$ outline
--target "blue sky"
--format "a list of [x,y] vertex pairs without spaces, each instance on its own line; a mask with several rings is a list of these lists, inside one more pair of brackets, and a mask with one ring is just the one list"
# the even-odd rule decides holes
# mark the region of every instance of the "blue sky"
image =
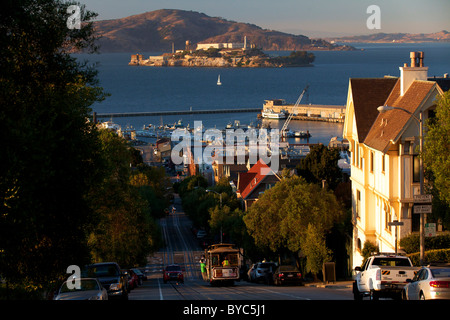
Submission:
[[[318,36],[334,36],[367,34],[379,32],[391,33],[395,32],[418,33],[429,33],[444,30],[450,31],[450,0],[225,0],[124,0],[78,0],[90,10],[99,13],[98,20],[113,19],[160,9],[178,9],[202,12],[210,16],[219,17],[240,22],[252,23],[264,28],[287,32],[295,34],[303,34],[311,37]],[[380,7],[381,29],[369,30],[366,23],[371,14],[366,12],[369,5],[376,5]]]

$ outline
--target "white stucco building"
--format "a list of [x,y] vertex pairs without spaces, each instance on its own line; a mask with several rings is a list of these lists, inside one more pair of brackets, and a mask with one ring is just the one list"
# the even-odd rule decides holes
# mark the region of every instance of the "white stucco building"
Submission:
[[[351,154],[352,207],[353,237],[353,267],[361,264],[362,260],[361,251],[367,239],[377,246],[381,252],[395,252],[395,229],[387,223],[397,220],[405,224],[399,227],[399,239],[413,232],[419,232],[419,214],[413,214],[413,195],[420,193],[418,146],[419,142],[419,116],[422,111],[423,121],[434,115],[436,97],[444,93],[436,82],[427,80],[428,67],[423,66],[423,53],[411,53],[411,65],[400,66],[400,77],[350,79],[349,84],[343,135],[349,141]],[[377,107],[385,105],[405,109],[413,114],[398,109],[379,114]]]

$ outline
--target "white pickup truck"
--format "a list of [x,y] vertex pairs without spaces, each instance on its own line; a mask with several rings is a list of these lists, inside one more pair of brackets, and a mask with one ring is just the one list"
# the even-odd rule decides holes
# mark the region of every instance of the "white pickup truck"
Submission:
[[357,272],[353,286],[353,292],[355,300],[359,300],[363,298],[363,296],[370,296],[374,301],[381,297],[400,298],[403,287],[407,284],[406,279],[412,279],[419,268],[413,266],[409,258],[404,256],[383,254],[379,254],[370,257],[366,260],[362,267],[356,267],[355,270]]

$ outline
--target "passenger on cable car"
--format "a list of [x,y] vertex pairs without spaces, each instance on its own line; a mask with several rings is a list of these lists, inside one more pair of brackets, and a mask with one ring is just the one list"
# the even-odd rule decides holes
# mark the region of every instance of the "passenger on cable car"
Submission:
[[223,261],[222,260],[222,265],[223,267],[228,266],[230,266],[230,264],[226,255]]

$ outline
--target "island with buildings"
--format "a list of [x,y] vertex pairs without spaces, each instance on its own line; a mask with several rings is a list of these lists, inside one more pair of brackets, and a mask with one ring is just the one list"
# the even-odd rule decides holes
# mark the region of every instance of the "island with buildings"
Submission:
[[146,60],[142,54],[132,54],[129,65],[136,66],[154,66],[158,67],[167,66],[194,67],[302,67],[311,66],[315,58],[314,54],[306,51],[294,51],[288,56],[271,57],[265,53],[254,44],[247,45],[246,36],[243,43],[200,43],[195,46],[189,41],[186,41],[186,47],[182,50],[174,50],[173,48],[171,53],[166,53],[156,56],[150,56]]

